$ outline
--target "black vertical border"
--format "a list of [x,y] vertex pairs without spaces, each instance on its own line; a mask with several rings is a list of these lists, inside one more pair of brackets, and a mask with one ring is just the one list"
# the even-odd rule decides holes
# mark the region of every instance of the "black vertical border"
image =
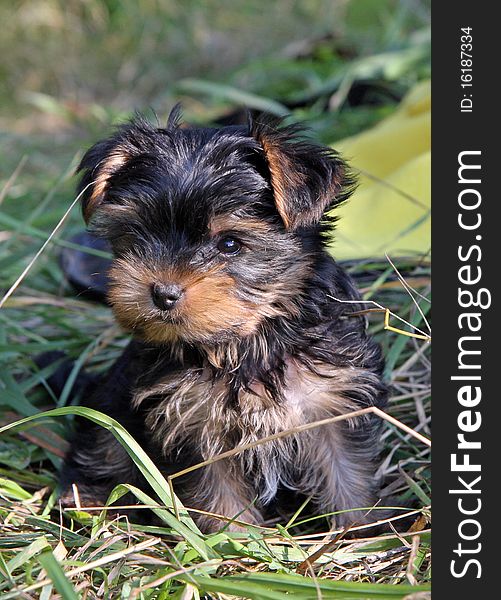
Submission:
[[[499,557],[501,505],[501,421],[499,413],[501,390],[501,358],[499,296],[499,280],[501,276],[501,218],[497,209],[501,204],[501,169],[500,82],[501,32],[500,21],[495,15],[496,3],[457,0],[450,2],[436,0],[432,7],[432,220],[434,320],[432,384],[433,390],[433,491],[434,499],[433,554],[434,558],[432,589],[436,598],[475,599],[501,597],[498,590],[501,568]],[[482,509],[473,518],[480,522],[481,532],[476,540],[462,540],[458,528],[462,519],[468,519],[458,509],[459,495],[450,494],[449,490],[458,488],[458,473],[451,472],[451,454],[458,452],[458,415],[464,409],[457,401],[458,382],[449,379],[458,373],[458,340],[462,334],[457,320],[462,312],[481,312],[480,348],[481,376],[482,400],[473,411],[481,412],[481,428],[467,437],[481,441],[482,449],[470,451],[470,462],[481,465],[481,481],[474,487],[481,493],[464,495],[464,506],[471,509],[478,506],[477,497],[481,499]],[[481,193],[482,201],[480,208],[482,223],[477,231],[463,231],[458,225],[458,194],[465,187],[458,184],[458,153],[470,150],[480,150],[481,184],[473,186]],[[458,246],[466,248],[474,244],[481,246],[482,258],[477,262],[478,252],[473,252],[469,265],[481,265],[482,279],[478,287],[486,287],[492,295],[492,303],[489,309],[460,309],[458,301],[458,286],[458,269],[465,263],[458,259]],[[473,84],[470,90],[461,87],[461,28],[472,27]],[[460,100],[470,93],[473,104],[472,112],[461,112]],[[450,562],[455,559],[457,572],[466,569],[462,577],[453,577]],[[476,525],[466,523],[462,532],[474,536]],[[464,473],[464,479],[471,483],[474,473]],[[457,554],[460,542],[469,553]],[[466,564],[469,559],[478,560],[480,567],[475,563]]]

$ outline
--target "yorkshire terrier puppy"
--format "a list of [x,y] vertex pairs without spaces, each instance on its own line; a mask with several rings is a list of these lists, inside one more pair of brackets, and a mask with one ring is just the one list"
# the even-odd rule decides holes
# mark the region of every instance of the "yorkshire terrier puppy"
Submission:
[[[337,301],[360,299],[351,279],[325,250],[334,220],[328,212],[346,199],[354,186],[346,165],[334,151],[305,140],[299,126],[286,126],[278,119],[258,115],[245,127],[181,128],[176,110],[165,128],[157,128],[140,117],[118,129],[112,137],[96,144],[85,155],[80,166],[83,214],[95,233],[109,241],[115,255],[109,273],[109,301],[117,320],[134,338],[112,369],[83,402],[122,422],[167,476],[231,449],[312,422],[370,406],[384,407],[388,391],[382,380],[383,363],[379,346],[367,334],[359,305]],[[289,506],[289,499],[310,497],[319,514],[336,512],[334,523],[339,526],[362,522],[377,499],[376,471],[380,420],[371,415],[340,421],[270,441],[176,479],[175,490],[185,506],[259,525]],[[86,420],[80,420],[62,472],[63,498],[72,503],[71,484],[77,484],[83,505],[103,504],[114,485],[125,482],[147,487],[127,454],[109,432]],[[203,531],[211,532],[226,524],[215,517],[194,515]]]

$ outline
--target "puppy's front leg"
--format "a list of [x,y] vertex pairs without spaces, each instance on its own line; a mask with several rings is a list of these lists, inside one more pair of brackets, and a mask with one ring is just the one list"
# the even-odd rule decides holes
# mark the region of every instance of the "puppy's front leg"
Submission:
[[[253,503],[256,493],[246,481],[239,461],[230,458],[215,462],[201,469],[198,477],[190,482],[187,492],[182,497],[187,506],[196,509],[218,514],[230,518],[236,518],[247,523],[256,524],[261,524],[264,518]],[[207,533],[219,530],[225,525],[225,521],[206,515],[202,514],[195,517],[200,528]],[[240,531],[245,528],[233,523],[227,528],[231,531]]]
[[313,491],[315,500],[322,513],[337,512],[332,518],[333,526],[339,527],[370,522],[377,519],[369,512],[377,500],[377,483],[375,477],[377,448],[376,439],[378,427],[371,416],[369,419],[361,420],[351,425],[345,423],[321,427],[317,431],[311,450],[315,468],[312,485],[317,487]]

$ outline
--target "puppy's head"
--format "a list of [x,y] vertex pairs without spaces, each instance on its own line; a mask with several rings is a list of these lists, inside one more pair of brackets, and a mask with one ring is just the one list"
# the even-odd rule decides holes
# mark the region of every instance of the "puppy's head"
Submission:
[[86,153],[80,166],[83,214],[94,231],[110,240],[115,256],[110,275],[111,283],[109,298],[119,323],[143,339],[158,343],[184,341],[193,344],[215,344],[254,333],[264,320],[281,316],[297,316],[301,308],[301,298],[320,246],[320,223],[325,212],[343,200],[351,183],[344,164],[333,152],[300,139],[300,130],[295,126],[284,127],[278,119],[258,117],[246,127],[227,127],[222,129],[180,128],[175,113],[165,128],[156,128],[141,118],[119,128],[113,137],[98,143]]

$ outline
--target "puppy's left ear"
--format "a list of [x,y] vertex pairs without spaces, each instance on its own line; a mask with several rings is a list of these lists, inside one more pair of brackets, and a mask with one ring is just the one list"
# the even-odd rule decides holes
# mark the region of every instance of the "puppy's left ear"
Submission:
[[355,186],[354,178],[349,172],[346,163],[331,149],[317,145],[302,138],[303,130],[299,125],[284,126],[280,118],[261,115],[250,118],[250,133],[261,145],[267,165],[276,207],[287,229],[292,231],[302,226],[309,226],[319,222],[325,211],[339,205],[351,194]]
[[81,203],[83,215],[87,225],[95,211],[106,202],[110,179],[118,170],[126,164],[130,157],[127,149],[120,139],[119,134],[108,139],[98,142],[87,151],[76,171],[82,175],[77,191],[81,196]]

